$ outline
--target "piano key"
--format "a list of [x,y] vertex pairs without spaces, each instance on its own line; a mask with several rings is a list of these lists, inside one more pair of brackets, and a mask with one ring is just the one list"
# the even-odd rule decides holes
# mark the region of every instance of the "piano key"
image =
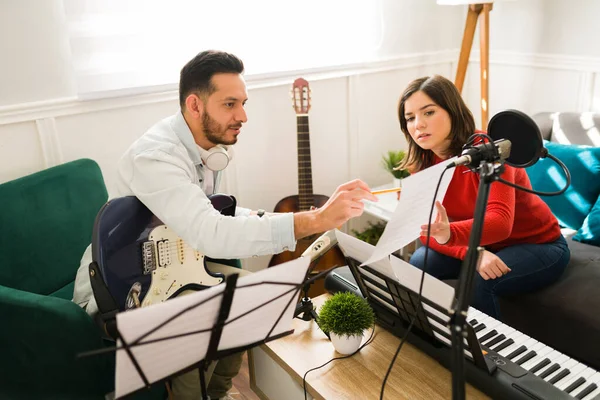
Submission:
[[486,328],[486,325],[482,323],[481,323],[477,325],[473,327],[473,328],[476,333]]
[[523,346],[525,349],[524,353],[531,351],[533,346],[538,343],[536,339],[530,338],[527,335],[522,334],[512,337],[515,342],[516,343],[505,349],[500,352],[501,355],[513,360],[517,356],[508,357],[509,354]]
[[548,380],[549,383],[554,384],[555,384],[570,374],[570,370],[568,368],[564,368],[556,374],[552,378]]
[[545,358],[542,360],[537,364],[532,367],[529,371],[533,373],[537,372],[546,367],[550,365],[551,365],[551,363],[550,359],[546,358]]
[[469,321],[468,320],[469,324],[474,325],[478,323],[477,319],[473,319]]
[[573,396],[579,399],[586,399],[588,398],[593,399],[595,395],[591,394],[596,391],[600,386],[600,373],[596,372],[595,374],[589,377],[588,381],[589,385],[587,386],[578,393],[573,392]]
[[[506,359],[507,358],[510,360],[512,360],[523,353],[527,350],[527,347],[523,345],[521,345],[521,346],[514,350],[510,354],[506,355]],[[531,354],[536,354],[534,353],[533,353]]]
[[561,380],[571,374],[571,369],[579,363],[576,360],[569,358],[565,361],[560,363],[562,368],[546,377],[544,379],[550,383],[555,385]]
[[484,343],[483,344],[489,348],[490,348],[493,346],[494,346],[504,340],[507,337],[503,334],[501,334],[496,336],[490,340]]
[[583,389],[577,393],[574,392],[573,394],[577,399],[581,399],[585,398],[589,394],[598,388],[598,385],[594,383],[589,383],[589,385],[583,385]]
[[527,353],[522,357],[515,361],[516,364],[521,365],[526,362],[530,360],[538,354],[534,351],[530,351]]
[[479,332],[476,336],[480,338],[488,333],[489,331],[494,330],[494,328],[501,325],[502,324],[498,321],[493,319],[488,319],[490,320],[482,320],[481,322],[485,324],[487,328]]
[[516,330],[508,325],[502,324],[500,326],[495,329],[500,333],[503,334],[507,337],[510,337]]
[[600,385],[598,385],[599,387],[587,396],[582,399],[584,400],[592,400],[597,397],[596,396],[600,395]]
[[594,383],[599,387],[597,388],[589,394],[587,396],[583,397],[583,400],[591,400],[595,397],[600,394],[600,373],[597,373],[590,377],[590,381]]
[[498,334],[496,330],[492,330],[485,335],[483,337],[479,338],[480,343],[482,344],[492,338],[496,337]]
[[[523,351],[527,350],[525,343],[533,343],[529,337],[520,332],[517,331],[512,335],[507,338],[513,340],[513,344],[498,352],[502,356],[506,357],[515,350],[523,346],[524,350]],[[513,358],[507,357],[511,360]]]
[[[587,379],[595,374],[596,372],[594,369],[587,367],[577,376],[584,379],[585,381],[581,384],[575,386],[575,382],[571,385],[564,389],[564,391],[572,395],[580,390],[584,387],[585,387],[587,383]],[[579,381],[579,379],[576,380]]]
[[537,355],[533,358],[522,365],[521,365],[524,369],[529,370],[536,365],[542,360],[553,350],[549,347],[540,342],[531,348],[531,350],[536,351]]
[[[571,384],[579,379],[586,380],[580,376],[582,371],[583,371],[587,368],[584,364],[578,363],[576,365],[570,368],[571,374],[567,378],[560,382],[556,385],[559,390],[564,390],[571,385]],[[571,389],[572,390],[575,388]]]
[[[562,382],[560,382],[556,385],[558,389],[565,391],[568,387],[570,392],[577,387],[585,382],[585,378],[581,377],[582,373],[588,368],[583,364],[579,363],[571,368],[571,375],[566,379]],[[579,382],[575,386],[571,387],[575,382]]]
[[504,341],[497,346],[492,349],[494,351],[498,353],[499,352],[514,344],[514,340],[509,338]]
[[480,316],[486,316],[487,318],[487,314],[485,314],[478,310],[472,307],[469,307],[467,315],[468,315],[468,318],[477,318]]
[[[567,361],[565,360],[569,358],[568,357],[555,350],[554,350],[545,356],[551,361],[551,365],[549,365],[541,369],[540,368],[537,372],[531,371],[533,372],[537,375],[539,376],[544,375],[544,377],[548,375],[546,375],[546,370],[554,366],[552,365],[555,364],[559,364],[559,368],[562,361]],[[554,372],[557,369],[553,369]]]
[[580,387],[585,384],[586,380],[584,378],[580,377],[579,377],[564,390],[566,393],[570,393],[574,390]]
[[544,369],[544,371],[539,374],[540,378],[545,378],[557,371],[561,368],[560,364],[556,363],[554,363],[549,366],[549,367]]

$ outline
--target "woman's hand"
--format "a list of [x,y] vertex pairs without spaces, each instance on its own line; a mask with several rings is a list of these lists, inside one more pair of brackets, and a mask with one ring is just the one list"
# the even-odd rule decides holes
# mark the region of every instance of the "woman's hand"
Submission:
[[[437,200],[435,204],[438,212],[434,223],[431,224],[430,231],[430,235],[440,244],[446,244],[450,239],[451,234],[450,229],[450,223],[445,209],[442,204]],[[428,225],[422,225],[420,235],[426,237],[428,232]]]
[[482,278],[486,280],[498,278],[506,274],[512,270],[496,255],[484,249],[481,259],[481,261],[478,267],[478,271]]

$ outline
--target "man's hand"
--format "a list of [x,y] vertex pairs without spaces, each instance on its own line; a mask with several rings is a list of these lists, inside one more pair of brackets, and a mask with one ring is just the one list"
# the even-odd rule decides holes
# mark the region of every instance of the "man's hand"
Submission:
[[372,194],[370,189],[363,181],[356,179],[339,186],[325,204],[320,208],[314,211],[306,213],[297,213],[294,217],[295,237],[298,239],[316,233],[327,231],[333,229],[338,228],[351,218],[362,215],[364,208],[364,204],[362,200],[378,201],[378,198]]
[[478,269],[479,274],[486,280],[498,278],[506,274],[512,270],[496,255],[484,249],[482,256]]
[[[435,205],[437,209],[437,215],[435,221],[431,224],[430,231],[430,235],[440,244],[446,244],[450,239],[451,234],[450,227],[450,223],[445,209],[442,204],[438,201],[436,201]],[[420,235],[426,237],[428,233],[428,225],[422,225]]]

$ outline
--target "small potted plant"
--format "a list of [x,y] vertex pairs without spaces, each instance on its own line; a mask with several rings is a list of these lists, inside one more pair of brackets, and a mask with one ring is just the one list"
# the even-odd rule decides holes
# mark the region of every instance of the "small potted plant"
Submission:
[[385,229],[387,223],[383,221],[379,221],[375,224],[368,220],[368,227],[359,232],[359,231],[352,229],[351,231],[355,237],[361,240],[374,246],[377,245],[378,242]]
[[404,158],[406,154],[404,150],[400,150],[396,151],[390,149],[385,156],[384,154],[381,161],[384,169],[391,173],[395,180],[394,183],[395,186],[400,186],[403,178],[410,176],[410,172],[406,169],[397,169],[401,162]]
[[321,329],[329,335],[336,351],[341,354],[350,354],[355,352],[359,347],[362,340],[364,331],[373,326],[374,320],[374,315],[372,310],[366,300],[350,292],[338,292],[325,301],[319,311],[319,325]]

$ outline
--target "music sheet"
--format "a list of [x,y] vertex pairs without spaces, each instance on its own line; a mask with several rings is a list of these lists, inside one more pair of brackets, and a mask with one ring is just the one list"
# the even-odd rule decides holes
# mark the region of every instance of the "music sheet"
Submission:
[[[419,294],[422,271],[414,266],[395,256],[389,256],[372,263],[365,262],[361,265],[367,265],[393,280],[398,282],[405,287]],[[442,307],[447,309],[451,308],[455,293],[454,288],[439,280],[431,275],[425,274],[424,279],[422,295],[426,298]],[[340,247],[346,256],[352,258],[361,263],[368,258],[375,251],[375,246],[372,245],[340,231],[336,231],[336,236]]]
[[[204,359],[207,354],[211,331],[196,333],[187,336],[173,337],[177,335],[211,329],[217,319],[225,285],[219,285],[188,295],[172,299],[155,305],[117,314],[117,325],[124,340],[130,344],[142,337],[141,343],[147,343],[130,348],[132,352],[148,380],[152,383],[184,369]],[[277,319],[285,309],[283,316],[271,334],[273,336],[291,330],[294,310],[297,302],[293,286],[303,282],[310,262],[310,258],[300,258],[238,279],[229,316],[223,330],[218,350],[232,349],[264,340]],[[120,348],[116,355],[116,373],[115,388],[117,398],[144,387],[143,381],[126,351]],[[238,317],[258,306],[270,302],[259,309],[234,321]],[[165,326],[156,329],[162,322],[170,320]],[[291,292],[276,300],[271,301],[287,291]],[[118,347],[123,344],[119,340]]]
[[[388,256],[418,238],[421,230],[421,225],[427,224],[436,187],[440,176],[447,165],[456,159],[452,158],[410,176],[402,180],[402,190],[399,203],[376,246],[375,250],[364,264],[371,264]],[[444,175],[436,199],[441,202],[445,195],[454,171],[449,169]],[[431,222],[435,220],[436,213],[435,208]]]

